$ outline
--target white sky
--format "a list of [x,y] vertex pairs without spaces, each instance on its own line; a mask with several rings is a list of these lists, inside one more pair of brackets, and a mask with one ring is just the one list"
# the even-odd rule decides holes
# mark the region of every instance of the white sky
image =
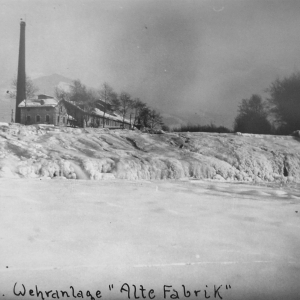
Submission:
[[196,112],[202,110],[228,113],[235,117],[239,100],[250,97],[254,93],[263,94],[264,90],[278,77],[283,77],[299,70],[300,62],[300,0],[273,1],[269,0],[193,0],[100,0],[96,1],[86,0],[59,1],[45,0],[0,0],[0,84],[10,80],[17,71],[17,66],[19,39],[19,20],[26,17],[26,68],[28,76],[35,77],[57,73],[73,79],[80,79],[89,86],[98,87],[106,80],[117,92],[125,91],[159,109],[172,112]]

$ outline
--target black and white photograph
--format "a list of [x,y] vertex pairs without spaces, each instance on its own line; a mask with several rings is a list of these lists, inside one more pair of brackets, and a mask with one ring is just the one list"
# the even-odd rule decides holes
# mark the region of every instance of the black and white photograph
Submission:
[[48,300],[52,299],[121,300],[207,299],[240,300],[300,300],[300,0],[0,0],[0,300]]

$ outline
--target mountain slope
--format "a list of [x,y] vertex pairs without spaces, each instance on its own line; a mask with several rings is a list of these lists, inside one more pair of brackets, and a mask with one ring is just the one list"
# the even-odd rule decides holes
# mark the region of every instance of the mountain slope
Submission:
[[199,110],[196,112],[181,112],[177,114],[167,113],[164,112],[161,114],[163,118],[164,124],[172,128],[180,128],[181,126],[192,125],[208,125],[213,124],[217,126],[224,126],[230,129],[232,128],[231,118],[229,115],[216,113],[208,111],[203,111]]
[[55,87],[60,86],[71,84],[72,80],[72,79],[56,74],[52,74],[52,75],[40,77],[33,80],[33,82],[39,89],[38,93],[50,95],[54,96]]

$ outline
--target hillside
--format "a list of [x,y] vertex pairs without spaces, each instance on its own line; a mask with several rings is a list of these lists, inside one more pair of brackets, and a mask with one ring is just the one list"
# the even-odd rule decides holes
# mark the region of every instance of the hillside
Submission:
[[241,134],[193,133],[175,133],[153,134],[124,130],[65,128],[59,128],[40,126],[27,126],[2,123],[0,127],[0,142],[1,148],[0,177],[35,177],[81,179],[91,179],[96,180],[116,178],[133,180],[140,179],[181,179],[185,178],[222,180],[248,182],[300,182],[300,144],[298,139],[290,136],[276,136]]
[[72,79],[62,76],[58,74],[52,74],[52,75],[40,77],[33,80],[33,83],[39,88],[38,93],[50,95],[54,96],[54,92],[56,87],[60,87],[61,88],[64,86],[69,86],[67,85],[72,83]]
[[217,126],[224,126],[231,129],[233,125],[233,118],[232,114],[229,114],[224,111],[221,113],[198,109],[197,111],[190,110],[188,111],[181,111],[175,114],[171,114],[164,113],[162,114],[164,118],[164,123],[171,128],[179,128],[183,125],[184,126],[192,124],[193,125],[202,125],[202,126],[206,125],[213,124]]

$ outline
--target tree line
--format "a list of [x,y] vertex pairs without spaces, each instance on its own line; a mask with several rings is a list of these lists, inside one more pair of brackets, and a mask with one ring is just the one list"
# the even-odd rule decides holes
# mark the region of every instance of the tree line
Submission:
[[[271,83],[270,87],[265,90],[269,95],[264,101],[261,96],[257,94],[253,94],[250,98],[241,100],[238,107],[238,113],[234,120],[233,129],[234,132],[261,134],[270,134],[285,135],[290,134],[297,130],[300,130],[300,71],[282,79],[277,78],[274,82]],[[177,131],[182,131],[215,132],[231,132],[231,130],[225,127],[221,126],[218,127],[213,124],[208,125],[188,125],[174,130]]]
[[[238,113],[234,121],[233,128],[235,132],[262,134],[289,134],[296,130],[300,130],[300,71],[282,79],[277,78],[265,91],[270,95],[264,100],[257,94],[253,94],[250,98],[241,100],[238,107]],[[87,88],[80,80],[74,80],[70,86],[69,92],[56,88],[55,94],[58,99],[64,99],[72,102],[81,107],[87,112],[92,112],[96,107],[97,102],[100,98],[104,104],[102,108],[104,119],[106,114],[115,112],[121,115],[124,123],[125,118],[129,118],[133,126],[154,129],[158,127],[168,131],[168,127],[163,124],[162,117],[158,111],[152,109],[138,98],[133,98],[126,92],[122,92],[118,95],[109,84],[105,83],[98,89]],[[218,127],[213,124],[208,125],[188,125],[173,130],[176,131],[230,132],[231,130],[223,126]],[[30,78],[27,78],[27,98],[30,98],[37,90]],[[16,87],[16,80],[14,80],[13,87]],[[103,127],[105,126],[105,122],[103,122]]]
[[270,134],[283,134],[281,135],[291,134],[292,132],[300,129],[300,73],[298,72],[282,79],[277,78],[265,91],[270,95],[266,100],[263,100],[261,96],[257,94],[253,94],[249,99],[243,99],[239,105],[238,112],[234,122],[234,131],[237,131],[247,133]]
[[212,132],[225,133],[229,133],[232,131],[224,126],[216,126],[216,125],[212,123],[208,125],[190,125],[192,124],[187,125],[183,125],[179,128],[172,129],[174,130],[172,131],[179,132],[188,132],[186,131],[193,132]]
[[[115,92],[113,88],[107,83],[103,83],[101,87],[98,89],[89,88],[79,80],[73,80],[68,91],[56,87],[54,92],[55,96],[58,100],[65,100],[70,101],[81,108],[86,112],[93,113],[99,104],[98,100],[102,101],[105,105],[100,105],[103,112],[103,121],[108,114],[118,113],[121,117],[124,124],[125,119],[129,119],[131,125],[140,129],[141,128],[157,129],[164,127],[162,115],[156,110],[150,107],[138,98],[134,98],[128,93],[123,91],[119,94]],[[26,98],[28,99],[33,98],[38,91],[38,89],[34,84],[30,77],[26,76]],[[12,90],[10,94],[11,99],[16,97],[17,80],[16,78],[12,80]],[[87,124],[91,114],[86,114],[84,118]],[[104,120],[102,126],[105,127],[105,123]]]
[[[146,128],[155,129],[160,128],[163,124],[162,115],[156,110],[151,108],[145,103],[138,98],[134,98],[127,92],[123,91],[119,94],[115,92],[113,88],[107,83],[103,83],[100,89],[95,89],[89,88],[79,80],[74,80],[70,86],[70,92],[57,88],[55,90],[55,97],[60,100],[62,99],[73,102],[87,112],[90,113],[94,112],[97,107],[97,101],[102,100],[101,110],[103,111],[103,120],[108,114],[117,113],[122,117],[123,124],[127,117],[132,125],[138,128]],[[104,121],[102,126],[105,127],[105,123]],[[89,116],[87,113],[87,119]]]

